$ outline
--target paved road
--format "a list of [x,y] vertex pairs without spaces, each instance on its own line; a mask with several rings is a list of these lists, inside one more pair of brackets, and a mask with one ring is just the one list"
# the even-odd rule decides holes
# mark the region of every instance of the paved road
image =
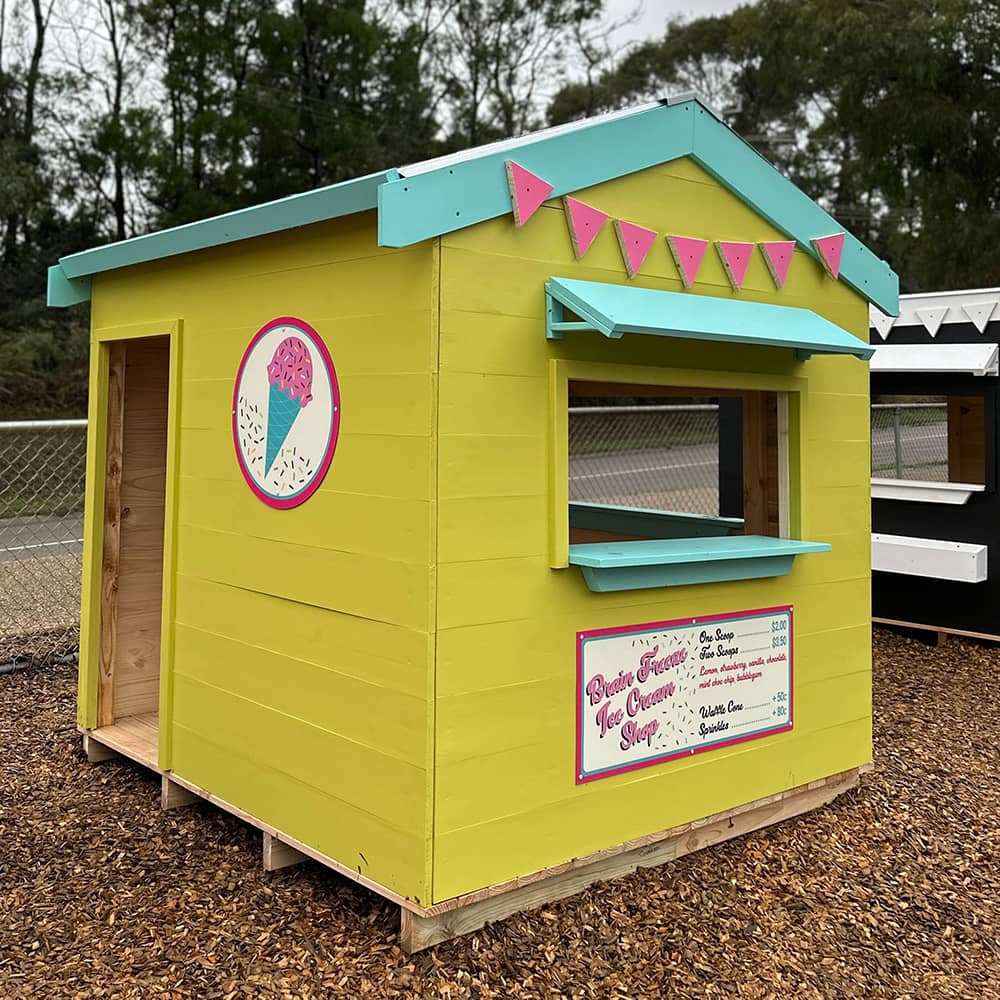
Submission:
[[[708,513],[717,513],[717,449],[714,444],[646,449],[578,455],[570,458],[570,494],[572,499],[691,510]],[[0,560],[40,558],[54,555],[79,554],[82,550],[82,513],[76,513],[60,517],[32,516],[0,520]],[[921,468],[943,465],[946,477],[947,436],[946,425],[942,423],[900,428],[903,452],[910,466],[919,456]],[[894,457],[894,435],[891,427],[875,429],[872,442],[881,465],[891,463]]]
[[0,563],[5,560],[39,558],[57,555],[78,554],[82,552],[83,522],[82,512],[63,516],[24,516],[0,520]]
[[[712,443],[692,446],[642,449],[574,455],[570,460],[570,498],[576,500],[683,509],[701,513],[717,514],[717,446]],[[908,468],[920,468],[922,475],[929,475],[939,468],[943,479],[947,474],[947,433],[945,423],[902,428],[900,434],[903,456]],[[875,429],[872,443],[881,465],[894,463],[894,435],[891,427]],[[892,474],[891,468],[881,474]]]

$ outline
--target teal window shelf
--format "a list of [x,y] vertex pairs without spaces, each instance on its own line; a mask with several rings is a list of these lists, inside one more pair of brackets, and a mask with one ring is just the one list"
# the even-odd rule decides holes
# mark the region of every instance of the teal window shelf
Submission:
[[791,571],[794,559],[798,555],[831,550],[830,544],[750,535],[733,535],[720,537],[678,538],[617,542],[575,544],[569,546],[569,563],[580,567],[590,591],[606,592],[785,576]]

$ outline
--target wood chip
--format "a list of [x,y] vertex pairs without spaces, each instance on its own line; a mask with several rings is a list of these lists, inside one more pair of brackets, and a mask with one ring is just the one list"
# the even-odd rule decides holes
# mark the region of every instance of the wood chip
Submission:
[[857,790],[816,812],[512,918],[408,960],[398,949],[398,908],[311,862],[268,875],[260,866],[260,833],[206,804],[169,812],[159,810],[159,778],[128,762],[87,765],[74,727],[74,669],[55,665],[0,678],[0,998],[180,1000],[215,998],[441,997],[483,1000],[719,998],[962,998],[1000,996],[999,821],[1000,649],[959,639],[934,649],[919,639],[878,631],[875,643],[875,770]]

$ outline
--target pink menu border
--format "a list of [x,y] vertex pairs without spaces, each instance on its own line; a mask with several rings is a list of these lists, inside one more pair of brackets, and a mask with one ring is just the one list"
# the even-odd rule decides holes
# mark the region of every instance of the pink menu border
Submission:
[[[576,755],[575,782],[579,785],[681,758],[686,758],[734,745],[787,732],[793,730],[794,708],[794,683],[793,674],[794,652],[794,620],[793,607],[789,605],[663,621],[576,632],[577,675],[576,680]],[[583,672],[583,643],[588,639],[652,631],[773,615],[786,612],[789,617],[788,673],[789,679],[789,713],[787,725],[711,744],[656,756],[590,775],[583,773],[583,734],[582,730],[584,681]]]
[[[300,505],[310,498],[322,483],[332,461],[338,440],[341,416],[341,401],[336,371],[330,354],[324,342],[318,333],[310,324],[296,317],[285,316],[272,319],[256,333],[243,353],[234,382],[231,423],[234,449],[241,472],[247,484],[256,497],[268,506],[277,509],[289,509]],[[273,329],[280,326],[290,326],[298,329],[311,338],[317,348],[330,380],[333,414],[330,435],[324,455],[315,475],[306,487],[298,493],[287,497],[277,498],[263,491],[257,484],[246,465],[239,444],[237,421],[238,397],[245,366],[253,349],[260,339]]]

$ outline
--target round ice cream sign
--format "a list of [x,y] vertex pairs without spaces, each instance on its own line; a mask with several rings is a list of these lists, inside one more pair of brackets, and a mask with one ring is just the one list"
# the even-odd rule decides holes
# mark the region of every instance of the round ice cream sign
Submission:
[[282,317],[271,321],[256,333],[245,351],[235,381],[232,418],[233,438],[240,469],[253,492],[265,503],[276,508],[290,508],[305,502],[320,485],[329,467],[336,446],[340,419],[340,399],[335,370],[329,353],[316,331],[300,319]]

